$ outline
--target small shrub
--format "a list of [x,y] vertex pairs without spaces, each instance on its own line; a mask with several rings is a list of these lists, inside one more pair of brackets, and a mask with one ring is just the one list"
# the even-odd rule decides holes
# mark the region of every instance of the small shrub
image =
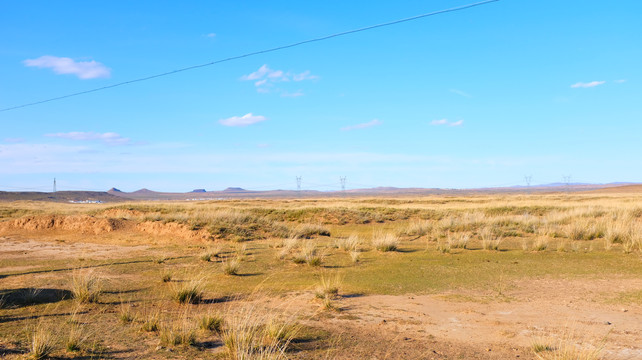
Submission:
[[395,234],[390,233],[377,232],[373,234],[372,243],[375,248],[379,251],[384,252],[397,251],[399,243],[399,239]]
[[167,271],[162,274],[162,282],[167,283],[172,281],[173,276],[171,272]]

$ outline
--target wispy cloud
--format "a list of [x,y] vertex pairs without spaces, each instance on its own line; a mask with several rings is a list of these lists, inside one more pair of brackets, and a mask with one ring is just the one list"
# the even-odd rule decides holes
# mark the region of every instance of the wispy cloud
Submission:
[[456,89],[450,89],[449,91],[452,93],[465,97],[469,98],[473,97],[471,95],[463,91]]
[[5,138],[2,140],[6,143],[10,143],[12,144],[21,143],[25,141],[25,139],[23,138],[14,137],[12,138]]
[[243,127],[267,120],[267,118],[263,116],[258,115],[254,115],[251,113],[246,114],[240,117],[239,116],[235,116],[228,118],[219,120],[219,123],[225,126],[234,127]]
[[619,80],[614,80],[615,83],[624,83],[628,81],[625,79],[617,79]]
[[214,38],[216,37],[216,33],[209,33],[205,35],[205,37],[210,38]]
[[383,123],[382,121],[377,119],[372,119],[374,120],[364,123],[357,124],[344,127],[341,128],[341,131],[346,131],[362,129],[368,128],[380,125]]
[[59,138],[77,141],[99,141],[104,143],[108,145],[126,145],[131,144],[131,140],[120,135],[120,134],[113,132],[102,133],[90,132],[68,132],[66,133],[58,133],[44,134],[48,137]]
[[455,127],[462,126],[464,121],[462,120],[454,121],[450,121],[447,119],[441,119],[437,120],[434,120],[430,122],[431,125],[438,126],[444,125],[452,127]]
[[572,88],[590,88],[598,86],[603,84],[607,81],[592,81],[587,83],[581,82],[576,83],[570,86]]
[[291,93],[289,92],[283,92],[281,93],[281,97],[296,97],[303,96],[304,94],[302,90],[298,90],[296,91]]
[[[246,75],[243,75],[240,79],[243,81],[254,81],[254,84],[257,89],[257,92],[264,93],[270,93],[275,83],[291,82],[289,81],[297,82],[309,80],[315,80],[319,78],[318,76],[314,75],[308,70],[301,73],[295,73],[287,71],[271,69],[267,64],[263,64],[258,70]],[[283,90],[277,89],[273,90],[277,92],[284,92]],[[299,91],[300,95],[299,96],[303,95],[303,93]],[[286,97],[288,95],[281,95]]]
[[35,59],[28,59],[23,61],[23,64],[28,67],[46,68],[50,68],[57,74],[72,74],[81,79],[108,78],[112,71],[101,63],[94,61],[76,61],[70,58],[45,55]]

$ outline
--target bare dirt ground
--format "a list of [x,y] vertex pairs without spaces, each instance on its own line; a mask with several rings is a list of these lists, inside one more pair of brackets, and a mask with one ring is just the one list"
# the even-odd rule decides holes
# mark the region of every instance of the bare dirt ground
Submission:
[[[386,358],[405,358],[396,351],[405,348],[406,355],[415,358],[438,359],[451,357],[500,359],[519,358],[532,358],[531,345],[536,342],[546,343],[556,347],[576,345],[580,348],[604,347],[602,354],[609,359],[642,359],[642,307],[638,305],[609,305],[607,299],[611,292],[633,290],[642,288],[642,279],[619,279],[615,280],[538,280],[512,284],[513,289],[502,299],[489,299],[480,294],[455,294],[391,296],[381,295],[345,298],[340,301],[343,311],[329,322],[337,329],[366,338],[372,334],[375,339],[384,333],[396,343],[394,352]],[[465,300],[478,297],[479,301]],[[381,346],[373,343],[374,349]]]
[[[604,347],[603,356],[609,359],[642,359],[642,306],[635,304],[622,305],[611,301],[618,293],[642,290],[642,278],[613,278],[578,279],[531,279],[509,283],[498,293],[463,291],[426,295],[406,295],[400,296],[378,295],[361,296],[346,294],[336,302],[341,311],[313,315],[305,323],[333,334],[335,345],[326,350],[328,358],[353,359],[535,359],[531,347],[536,341],[556,346],[574,345],[580,348]],[[116,259],[148,253],[148,246],[124,246],[73,242],[39,241],[31,239],[0,237],[0,258],[33,260],[52,258],[59,259],[85,257],[96,259]],[[317,305],[310,295],[297,306],[313,314]],[[3,268],[3,272],[28,270],[30,266]]]

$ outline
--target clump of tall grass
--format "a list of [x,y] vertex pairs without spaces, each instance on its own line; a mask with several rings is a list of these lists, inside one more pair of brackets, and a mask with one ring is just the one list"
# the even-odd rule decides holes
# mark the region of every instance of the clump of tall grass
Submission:
[[222,332],[223,322],[223,318],[219,315],[212,313],[207,313],[200,316],[198,323],[200,329],[208,331],[212,331],[218,333]]
[[199,303],[202,298],[203,294],[203,290],[205,279],[204,277],[200,277],[195,279],[178,283],[173,286],[172,291],[172,298],[178,302],[182,304],[194,304]]
[[534,251],[544,251],[548,248],[549,244],[549,240],[545,237],[537,237],[535,241],[533,242],[532,249]]
[[84,326],[78,323],[75,323],[70,326],[69,333],[65,342],[65,346],[68,351],[73,352],[77,352],[81,350],[89,339],[89,335],[87,331]]
[[227,259],[223,261],[223,272],[227,275],[238,275],[241,261],[238,257],[236,257],[231,259]]
[[315,244],[311,241],[307,241],[301,244],[299,252],[294,256],[293,261],[298,264],[305,263],[311,266],[320,266],[322,262],[322,256],[319,254]]
[[282,312],[277,312],[259,308],[256,301],[239,305],[228,311],[222,333],[223,341],[231,359],[235,360],[252,359],[286,359],[285,352],[298,332],[299,328],[291,317],[283,316]]
[[360,261],[361,253],[362,252],[356,251],[350,251],[349,253],[351,261],[355,264],[356,264]]
[[121,323],[126,324],[131,323],[135,318],[131,308],[131,305],[128,303],[121,303],[120,306],[119,310],[118,317]]
[[379,231],[374,233],[372,239],[372,244],[377,251],[386,252],[394,251],[398,250],[399,242],[399,238],[395,234],[389,233],[384,233]]
[[465,249],[469,246],[468,245],[470,238],[470,234],[466,233],[460,233],[456,235],[447,234],[447,242],[450,248],[454,249],[458,248]]
[[492,230],[488,228],[484,228],[481,232],[480,235],[482,242],[482,248],[485,250],[499,250],[499,246],[503,238],[494,234]]
[[164,324],[161,328],[159,334],[161,344],[168,346],[191,345],[195,344],[196,340],[196,332],[194,326],[185,316],[183,319],[174,321],[171,323]]
[[297,237],[310,238],[315,235],[326,236],[331,236],[330,230],[322,225],[318,224],[301,224],[295,228],[292,234]]
[[203,261],[208,262],[212,261],[213,258],[216,258],[220,256],[222,249],[220,246],[209,246],[211,247],[207,247],[205,251],[200,255],[200,259]]
[[152,310],[142,316],[142,322],[141,329],[146,332],[157,332],[160,328],[160,312],[157,310]]
[[71,287],[71,293],[73,298],[82,303],[94,303],[98,302],[99,296],[101,294],[100,279],[93,271],[82,271],[78,270],[72,274]]
[[413,236],[418,236],[418,237],[427,235],[431,233],[433,228],[432,224],[428,221],[422,220],[416,220],[409,223],[407,227],[403,228],[400,232],[400,235]]
[[320,283],[316,290],[315,297],[320,298],[328,297],[333,298],[337,297],[339,292],[339,288],[342,282],[341,276],[338,273],[333,275],[325,274],[321,274],[320,279]]
[[345,251],[357,251],[359,246],[360,242],[359,236],[355,234],[351,234],[349,237],[345,238],[340,238],[336,240],[336,243],[337,247]]
[[56,337],[52,331],[46,326],[40,323],[32,331],[30,337],[29,356],[31,359],[38,360],[48,358],[55,349],[56,341]]
[[450,242],[446,241],[444,242],[440,241],[437,245],[437,251],[443,254],[446,254],[451,252],[451,246]]
[[163,283],[171,282],[173,277],[173,276],[172,272],[168,271],[164,271],[162,274],[161,279]]

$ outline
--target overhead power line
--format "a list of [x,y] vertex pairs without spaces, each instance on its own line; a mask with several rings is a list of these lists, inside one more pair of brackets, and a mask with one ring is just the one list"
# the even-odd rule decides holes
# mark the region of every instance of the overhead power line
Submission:
[[360,28],[315,38],[280,46],[239,55],[225,58],[202,64],[182,68],[175,70],[135,79],[92,89],[38,101],[1,109],[0,112],[8,111],[77,96],[100,91],[121,86],[153,79],[213,65],[258,55],[282,50],[310,43],[327,40],[333,38],[370,30],[415,20],[440,14],[459,11],[499,1],[501,0],[488,0],[484,1],[423,14],[415,16]]

